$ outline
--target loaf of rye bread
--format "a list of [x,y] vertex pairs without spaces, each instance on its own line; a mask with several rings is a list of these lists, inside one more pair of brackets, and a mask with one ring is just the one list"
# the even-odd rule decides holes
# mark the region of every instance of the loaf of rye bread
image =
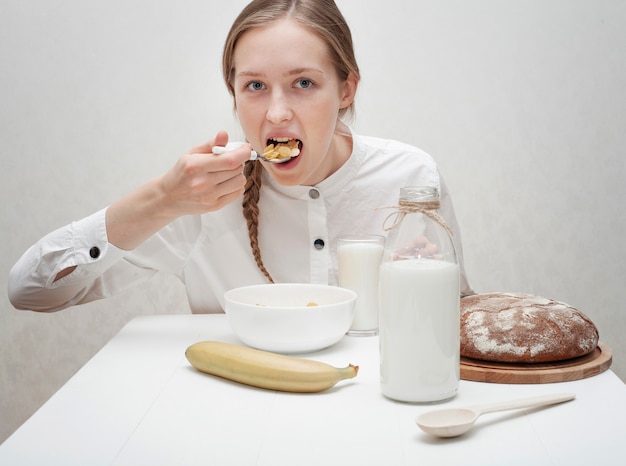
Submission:
[[496,362],[521,363],[554,362],[586,355],[596,348],[599,338],[598,330],[591,320],[580,311],[564,303],[542,297],[520,293],[484,293],[461,298],[461,347],[460,352],[463,357]]

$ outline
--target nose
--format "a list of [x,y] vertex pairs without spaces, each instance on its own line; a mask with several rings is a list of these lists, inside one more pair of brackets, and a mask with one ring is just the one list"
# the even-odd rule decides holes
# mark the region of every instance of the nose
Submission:
[[293,114],[292,111],[291,106],[287,97],[283,92],[275,91],[271,95],[266,115],[267,120],[273,124],[280,124],[290,120]]

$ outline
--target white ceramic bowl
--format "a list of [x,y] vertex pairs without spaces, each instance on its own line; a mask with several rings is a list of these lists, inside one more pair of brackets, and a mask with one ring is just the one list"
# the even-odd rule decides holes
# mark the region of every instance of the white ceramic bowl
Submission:
[[[336,343],[350,328],[354,316],[355,292],[331,285],[295,284],[269,284],[248,286],[229,290],[225,294],[225,312],[233,331],[245,344],[258,349],[281,353],[296,353],[316,351]],[[313,302],[317,305],[307,305]]]

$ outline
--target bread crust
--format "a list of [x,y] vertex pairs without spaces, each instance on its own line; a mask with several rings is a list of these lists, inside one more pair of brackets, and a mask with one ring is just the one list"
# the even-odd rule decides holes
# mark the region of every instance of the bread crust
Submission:
[[461,298],[461,356],[476,359],[495,362],[524,363],[554,362],[586,355],[596,348],[599,338],[598,330],[591,320],[580,311],[564,303],[547,298],[521,293],[484,293]]

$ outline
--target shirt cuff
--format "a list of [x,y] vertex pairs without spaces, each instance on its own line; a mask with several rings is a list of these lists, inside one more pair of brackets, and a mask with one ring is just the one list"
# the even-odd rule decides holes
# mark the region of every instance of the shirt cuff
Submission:
[[[53,272],[48,278],[47,288],[56,288],[68,282],[74,282],[91,278],[101,274],[130,252],[122,250],[109,243],[106,230],[106,207],[97,212],[81,220],[72,223],[67,231],[70,247],[65,249]],[[58,273],[70,267],[77,267],[73,272],[59,280],[54,281]]]

